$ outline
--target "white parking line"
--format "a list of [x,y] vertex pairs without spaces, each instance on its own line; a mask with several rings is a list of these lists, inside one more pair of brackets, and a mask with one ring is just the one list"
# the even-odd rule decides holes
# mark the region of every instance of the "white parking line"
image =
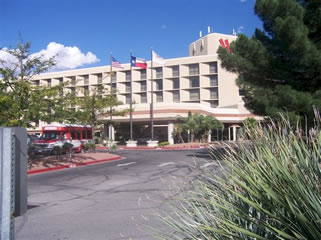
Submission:
[[118,164],[117,165],[118,167],[131,165],[137,163],[135,162],[128,162],[130,163]]
[[163,167],[163,166],[175,164],[174,162],[169,162],[165,163],[158,165],[158,167]]

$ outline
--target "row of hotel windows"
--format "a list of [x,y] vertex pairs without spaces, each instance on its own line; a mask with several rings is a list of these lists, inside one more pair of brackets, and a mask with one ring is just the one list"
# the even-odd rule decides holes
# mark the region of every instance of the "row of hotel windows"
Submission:
[[[189,75],[193,76],[194,75],[199,75],[199,64],[192,64],[190,65],[189,66]],[[209,73],[212,74],[217,73],[217,62],[212,62],[214,63],[209,63]],[[160,79],[163,78],[163,68],[161,67],[157,68],[155,68],[156,74],[156,79]],[[172,77],[178,77],[180,76],[179,67],[180,66],[173,66],[172,69]],[[144,70],[140,70],[140,79],[142,80],[147,79],[146,69],[142,69]],[[125,71],[125,79],[128,81],[132,80],[131,79],[131,72],[129,71]],[[115,75],[111,77],[112,81],[112,82],[116,82],[116,75]]]
[[[190,78],[189,79],[189,88],[195,88],[200,87],[200,84],[199,77],[192,77]],[[218,80],[217,75],[213,75],[209,76],[210,83],[210,87],[217,87],[218,85]],[[156,91],[161,90],[163,90],[163,81],[161,80],[154,80],[154,81],[156,85]],[[180,83],[178,78],[172,80],[172,89],[179,89],[180,87]],[[140,91],[142,92],[147,91],[147,81],[144,81],[140,82]],[[127,83],[125,83],[126,91],[126,92],[130,92],[131,88],[131,83],[129,82]],[[84,86],[87,88],[88,90],[88,86]]]
[[[200,101],[200,90],[198,89],[191,89],[193,90],[189,90],[189,101]],[[214,89],[210,89],[210,101],[218,101],[218,89],[216,88]],[[181,102],[180,101],[180,95],[179,91],[173,91],[172,93],[173,99],[171,100],[175,103]],[[156,92],[154,93],[156,96],[156,102],[163,102],[163,92]],[[147,93],[140,93],[140,103],[147,103]],[[130,104],[131,98],[130,94],[126,94],[126,104]]]
[[[189,67],[189,75],[192,76],[199,75],[199,64],[190,64]],[[208,63],[209,67],[209,74],[213,74],[217,73],[217,62],[210,62],[212,63]],[[172,77],[180,77],[179,66],[172,66]],[[164,68],[160,67],[159,68],[155,68],[156,72],[156,79],[160,79],[163,78],[163,69]],[[147,79],[147,76],[146,69],[142,69],[141,71],[140,69],[140,79],[143,80]],[[97,84],[102,84],[103,80],[103,74],[101,73],[99,74],[95,74],[97,77]],[[131,71],[125,71],[125,80],[130,82],[131,78]],[[70,85],[72,86],[76,86],[76,76],[72,76],[74,77],[69,77],[70,79]],[[89,85],[89,75],[83,75],[82,78],[83,76],[84,85]],[[111,78],[112,83],[115,83],[117,80],[117,72],[115,72],[115,73]],[[51,79],[47,79],[47,86],[51,86]],[[40,80],[36,80],[35,83],[36,85],[40,85]],[[59,78],[60,83],[63,83],[63,78]]]
[[[217,89],[218,84],[217,75],[210,75],[210,85],[211,89],[209,89],[210,93],[210,99],[212,108],[218,106],[218,87]],[[199,82],[199,77],[190,77],[189,88],[197,88],[195,89],[189,89],[189,101],[200,101],[200,90],[198,89],[200,85]],[[175,103],[180,102],[179,85],[179,79],[172,79],[172,89],[173,87],[172,96],[173,96],[172,101]],[[159,92],[155,92],[156,98],[156,102],[163,102],[163,84],[162,80],[155,80],[156,86],[155,91],[161,91]],[[140,103],[147,103],[147,81],[140,82],[140,94],[139,92],[140,98]],[[123,95],[125,94],[126,104],[130,104],[130,97],[129,93],[131,92],[131,82],[127,82],[129,83],[125,83],[125,93],[119,93]],[[89,94],[89,86],[83,86],[84,93],[85,95]],[[76,95],[76,88],[72,86],[71,91]],[[100,95],[103,93],[102,88],[98,88],[98,94]],[[216,103],[212,104],[212,102],[214,99]],[[116,82],[114,87],[116,89]]]

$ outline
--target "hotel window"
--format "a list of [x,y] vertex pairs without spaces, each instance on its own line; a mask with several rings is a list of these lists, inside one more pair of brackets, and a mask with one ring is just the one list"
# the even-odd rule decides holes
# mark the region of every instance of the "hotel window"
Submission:
[[131,83],[126,83],[125,87],[126,85],[126,92],[130,92],[131,90]]
[[47,82],[47,86],[50,87],[51,87],[51,79],[48,79]]
[[156,95],[156,102],[163,102],[163,93],[161,92],[157,92]]
[[218,101],[216,100],[217,101],[212,101],[210,102],[211,106],[211,108],[216,108],[218,105]]
[[84,77],[84,85],[88,85],[89,83],[89,77],[90,76],[86,75]]
[[89,95],[89,87],[88,86],[84,86],[84,95],[87,96]]
[[179,91],[174,91],[173,94],[173,102],[178,103],[176,102],[180,102],[180,98]]
[[117,90],[117,86],[116,83],[112,83],[112,92],[115,92]]
[[99,86],[97,89],[98,94],[100,97],[103,93],[103,87]]
[[40,85],[40,80],[36,80],[38,81],[35,81],[35,85],[38,86]]
[[192,75],[198,75],[199,73],[199,64],[191,64],[193,65],[189,65],[189,74]]
[[112,83],[116,83],[117,79],[117,75],[116,72],[113,72],[112,76],[111,74],[111,81]]
[[141,103],[147,103],[147,94],[146,93],[142,93],[141,96]]
[[161,80],[157,80],[155,81],[156,83],[156,90],[163,90],[163,81]]
[[102,84],[102,74],[98,74],[97,77],[97,82],[98,84]]
[[141,80],[147,79],[146,70],[146,69],[140,71],[141,76]]
[[125,73],[126,77],[125,76],[126,81],[130,81],[131,79],[131,72],[130,71],[126,71]]
[[217,62],[211,62],[213,63],[209,63],[209,72],[212,73],[217,73]]
[[74,76],[71,80],[71,85],[74,86],[76,85],[76,80]]
[[141,82],[141,90],[142,92],[147,90],[147,88],[146,81],[142,81],[144,82]]
[[189,85],[191,85],[188,87],[192,88],[199,87],[199,77],[192,77],[189,79],[190,83]]
[[218,89],[216,88],[214,89],[210,89],[210,99],[218,99]]
[[59,78],[59,84],[63,84],[63,78]]
[[76,93],[76,89],[74,88],[75,87],[71,88],[72,95],[73,93],[75,96]]
[[179,89],[179,79],[177,78],[175,79],[173,79],[173,89]]
[[200,93],[199,89],[192,89],[194,90],[190,90],[190,100],[193,101],[199,101],[200,99]]
[[179,75],[179,66],[173,66],[172,69],[172,77],[178,77]]
[[156,68],[156,79],[163,78],[163,73],[162,68]]
[[218,86],[218,79],[217,75],[213,75],[209,77],[210,79],[210,86]]
[[126,97],[126,104],[130,104],[131,100],[130,94],[127,94]]

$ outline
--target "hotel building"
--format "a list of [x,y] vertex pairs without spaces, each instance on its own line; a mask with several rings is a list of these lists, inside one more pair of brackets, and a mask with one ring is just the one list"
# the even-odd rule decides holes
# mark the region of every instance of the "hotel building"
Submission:
[[[153,62],[153,68],[151,72],[151,62],[147,62],[148,69],[135,68],[131,68],[129,63],[123,65],[123,69],[113,68],[114,74],[110,75],[110,66],[79,69],[41,74],[33,78],[32,82],[36,85],[42,85],[53,86],[63,82],[70,82],[64,89],[64,93],[72,91],[80,97],[84,97],[84,91],[91,91],[99,86],[104,86],[108,91],[112,90],[123,104],[118,108],[129,108],[132,90],[133,111],[132,115],[133,125],[133,136],[134,140],[150,140],[150,109],[151,97],[153,100],[154,138],[160,141],[167,141],[172,144],[174,140],[172,136],[175,121],[178,116],[187,117],[189,112],[213,116],[226,125],[224,131],[213,132],[210,138],[214,140],[236,140],[238,130],[243,120],[249,117],[259,118],[246,109],[238,88],[235,82],[237,75],[226,71],[222,68],[216,52],[220,44],[220,40],[232,42],[237,36],[214,33],[210,33],[189,45],[189,56],[170,59],[166,59],[166,63],[162,65]],[[104,133],[118,140],[129,140],[129,114],[123,117],[113,116],[113,120],[118,123],[115,129],[104,126]],[[42,125],[47,123],[41,123],[34,131],[40,131]],[[153,95],[151,93],[153,83]]]

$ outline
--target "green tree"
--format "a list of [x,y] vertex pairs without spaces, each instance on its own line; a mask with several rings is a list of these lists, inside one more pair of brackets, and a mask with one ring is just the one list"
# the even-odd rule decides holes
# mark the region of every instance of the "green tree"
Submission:
[[256,114],[278,118],[282,112],[287,115],[293,123],[304,118],[304,116],[308,116],[310,124],[313,123],[313,105],[320,109],[321,107],[321,0],[257,0],[255,6],[255,12],[263,23],[264,30],[257,29],[251,39],[242,34],[231,44],[232,54],[225,49],[221,48],[217,51],[223,67],[230,71],[238,74],[237,84],[244,93],[245,106]]
[[40,120],[50,122],[55,120],[52,107],[58,99],[58,93],[60,86],[50,87],[33,86],[30,81],[36,75],[46,71],[55,64],[53,59],[45,60],[41,57],[37,57],[30,54],[30,43],[24,43],[21,39],[15,48],[11,49],[1,49],[11,55],[15,60],[12,62],[6,62],[4,59],[0,59],[0,126],[11,126],[32,127]]
[[190,111],[187,118],[178,117],[177,120],[176,128],[176,132],[174,132],[175,136],[179,138],[181,142],[182,140],[182,135],[183,131],[189,131],[190,135],[190,141],[192,142],[196,140],[201,141],[203,140],[206,135],[207,137],[210,131],[210,130],[217,129],[223,129],[224,127],[225,126],[214,117],[212,116],[205,116],[198,113],[192,114]]
[[70,96],[70,102],[74,102],[76,106],[75,112],[73,114],[75,122],[83,124],[90,124],[93,128],[93,132],[98,128],[99,128],[104,124],[109,123],[114,124],[109,120],[104,120],[111,116],[109,115],[116,116],[124,116],[128,111],[128,109],[120,110],[117,109],[117,106],[123,103],[117,99],[115,95],[111,94],[106,94],[106,90],[103,86],[99,86],[91,91],[84,93],[84,97],[78,97],[75,95]]

